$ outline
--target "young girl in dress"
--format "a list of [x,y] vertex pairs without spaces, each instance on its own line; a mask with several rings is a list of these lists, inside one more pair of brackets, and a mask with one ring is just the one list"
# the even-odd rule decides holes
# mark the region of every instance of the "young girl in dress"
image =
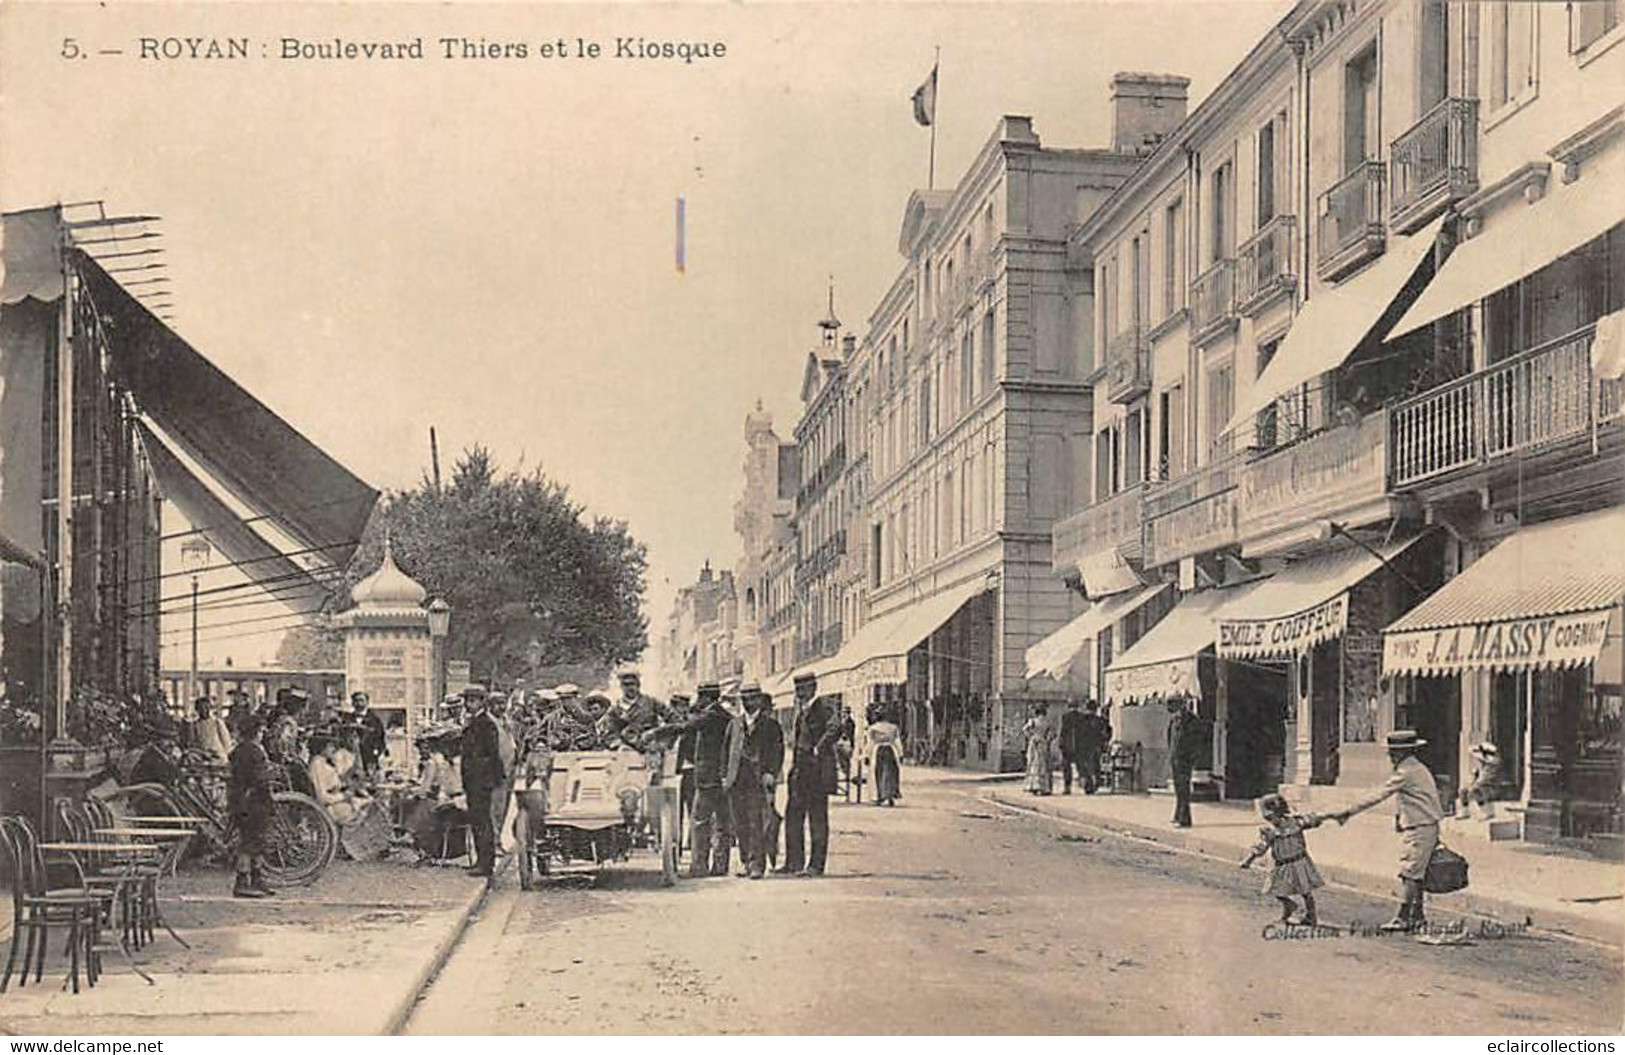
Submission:
[[[1274,866],[1263,887],[1263,893],[1276,897],[1282,905],[1281,922],[1314,926],[1317,920],[1313,891],[1325,884],[1308,854],[1304,832],[1321,824],[1325,818],[1312,814],[1294,815],[1286,801],[1280,794],[1269,794],[1260,801],[1259,808],[1266,823],[1259,829],[1260,841],[1254,845],[1240,863],[1240,867],[1247,868],[1266,853],[1272,854]],[[1296,921],[1291,920],[1295,907],[1294,896],[1301,896],[1304,903],[1303,915]]]

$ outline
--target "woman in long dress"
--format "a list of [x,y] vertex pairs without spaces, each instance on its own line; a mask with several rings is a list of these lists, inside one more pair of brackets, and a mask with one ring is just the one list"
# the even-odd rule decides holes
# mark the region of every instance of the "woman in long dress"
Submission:
[[1026,789],[1030,794],[1047,795],[1052,794],[1053,784],[1052,753],[1054,749],[1056,731],[1048,716],[1047,706],[1039,703],[1023,728],[1027,738]]

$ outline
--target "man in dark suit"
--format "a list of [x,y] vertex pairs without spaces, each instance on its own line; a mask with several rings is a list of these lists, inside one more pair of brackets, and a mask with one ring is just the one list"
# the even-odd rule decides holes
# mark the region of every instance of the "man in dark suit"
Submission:
[[1170,715],[1167,733],[1172,784],[1176,799],[1176,807],[1172,822],[1178,827],[1192,827],[1190,802],[1192,774],[1203,742],[1199,719],[1189,709],[1187,699],[1181,695],[1168,698],[1167,705]]
[[501,749],[501,738],[496,722],[486,709],[486,694],[482,686],[469,686],[463,693],[469,715],[461,739],[461,773],[476,850],[476,864],[467,871],[472,875],[489,877],[494,873],[495,850],[495,829],[492,812],[492,804],[496,790],[501,787],[506,775]]
[[765,808],[773,794],[783,762],[784,738],[780,725],[767,708],[767,698],[755,683],[748,683],[740,688],[744,713],[731,719],[726,736],[724,780],[733,816],[733,826],[739,845],[743,875],[759,880],[765,874],[767,856],[764,827]]
[[386,750],[386,730],[379,716],[370,709],[370,698],[366,692],[356,692],[351,695],[352,712],[359,729],[358,743],[360,759],[367,775],[373,777],[378,775],[380,761]]
[[707,682],[697,686],[694,713],[686,722],[657,728],[655,736],[676,735],[690,743],[693,761],[692,784],[694,791],[692,838],[689,877],[694,878],[727,874],[730,851],[730,809],[725,781],[725,740],[732,717],[722,703],[717,682]]
[[1097,703],[1088,700],[1083,706],[1083,714],[1079,724],[1076,745],[1077,761],[1085,793],[1094,794],[1099,786],[1101,757],[1104,748],[1111,738],[1111,728],[1109,722],[1097,713]]
[[1092,791],[1082,769],[1079,747],[1083,721],[1079,700],[1074,697],[1068,700],[1066,710],[1061,714],[1058,746],[1062,756],[1063,793],[1069,795],[1072,791],[1073,773],[1075,769],[1079,770],[1079,776],[1086,789]]
[[[835,747],[841,732],[839,719],[831,703],[817,695],[817,681],[813,674],[805,673],[794,680],[795,704],[792,735],[793,753],[788,780],[789,786],[785,822],[785,862],[777,871],[782,874],[822,875],[825,869],[829,841],[828,799],[837,789],[837,764]],[[810,856],[806,856],[804,840],[810,832]]]

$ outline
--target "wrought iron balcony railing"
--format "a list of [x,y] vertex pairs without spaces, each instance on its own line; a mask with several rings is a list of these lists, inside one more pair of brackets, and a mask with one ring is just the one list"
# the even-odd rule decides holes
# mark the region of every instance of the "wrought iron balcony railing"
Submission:
[[1110,338],[1107,351],[1106,391],[1109,400],[1118,403],[1128,403],[1147,393],[1150,387],[1150,366],[1149,345],[1143,327],[1135,323]]
[[1452,204],[1473,193],[1478,187],[1478,108],[1477,99],[1447,97],[1410,129],[1394,140],[1391,150],[1390,173],[1391,220],[1395,231],[1410,234]]
[[1345,276],[1381,254],[1385,247],[1384,207],[1385,166],[1379,161],[1365,161],[1322,194],[1319,200],[1317,232],[1317,254],[1318,270],[1322,280],[1333,281]]
[[1296,231],[1296,217],[1288,215],[1278,215],[1269,221],[1240,247],[1237,254],[1236,298],[1238,311],[1249,314],[1260,310],[1280,296],[1289,296],[1295,289],[1296,284],[1294,247]]
[[1237,322],[1235,287],[1235,260],[1227,258],[1217,261],[1199,276],[1192,285],[1192,337],[1199,344],[1204,343],[1234,327]]

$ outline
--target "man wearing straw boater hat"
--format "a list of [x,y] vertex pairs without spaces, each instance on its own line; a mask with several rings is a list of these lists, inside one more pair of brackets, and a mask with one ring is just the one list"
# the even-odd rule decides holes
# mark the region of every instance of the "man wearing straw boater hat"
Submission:
[[1430,859],[1439,842],[1439,824],[1444,815],[1435,781],[1427,768],[1416,756],[1416,751],[1427,744],[1414,730],[1397,730],[1387,734],[1386,745],[1394,769],[1378,793],[1332,816],[1343,824],[1353,815],[1375,806],[1391,797],[1396,799],[1395,826],[1401,837],[1400,873],[1404,894],[1396,917],[1381,928],[1386,931],[1413,931],[1425,925],[1423,880]]

